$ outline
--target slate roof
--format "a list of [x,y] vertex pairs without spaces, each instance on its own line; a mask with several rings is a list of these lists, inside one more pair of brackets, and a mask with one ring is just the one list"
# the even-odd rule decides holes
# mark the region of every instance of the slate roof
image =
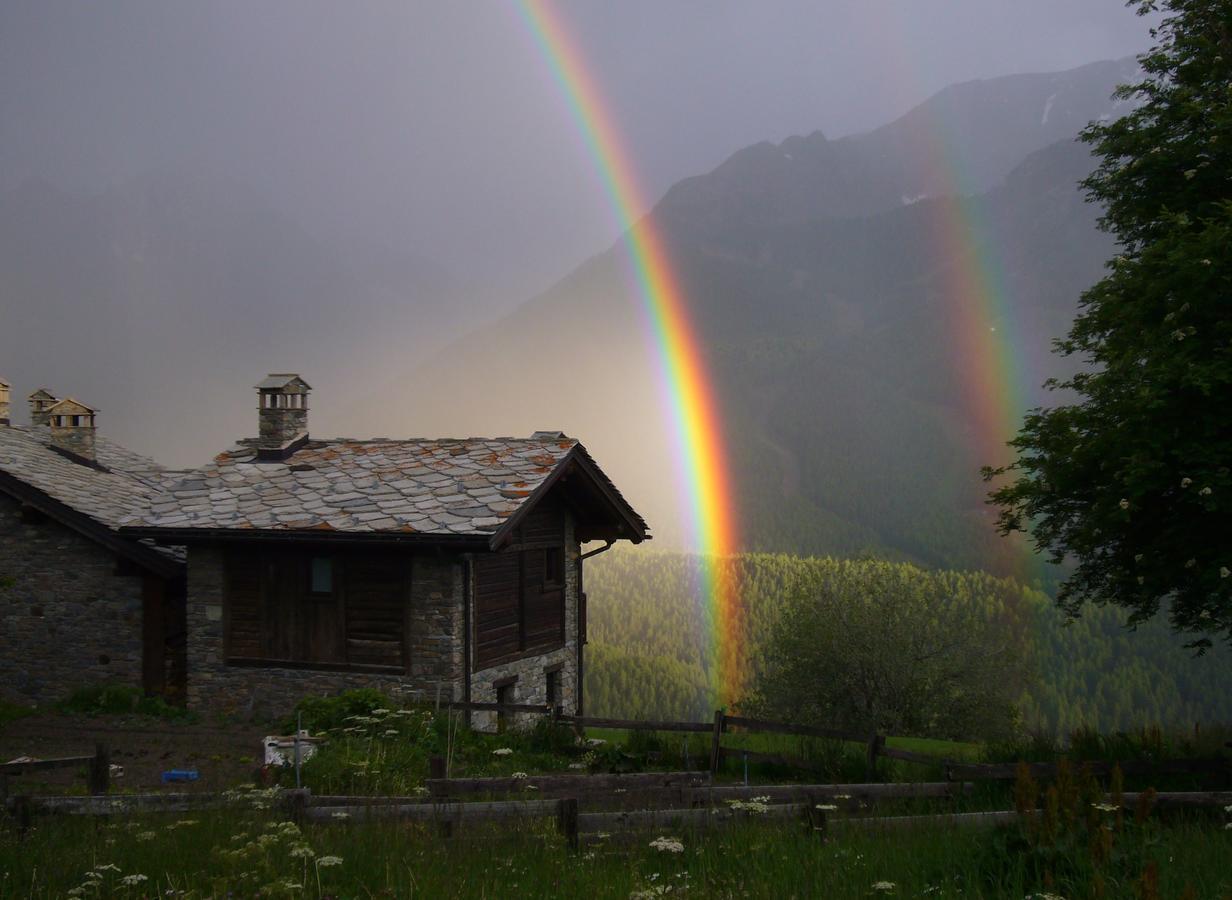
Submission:
[[[101,437],[96,438],[96,458],[105,471],[75,462],[50,448],[50,430],[45,426],[0,426],[0,475],[7,476],[96,523],[100,530],[114,532],[124,520],[148,511],[167,483],[182,476],[164,469],[152,460]],[[146,551],[153,550],[167,559],[183,561],[183,547],[154,547],[151,543],[142,541]],[[121,546],[131,546],[132,541],[120,541]]]
[[50,448],[49,428],[44,427],[0,426],[0,471],[19,480],[52,498],[112,529],[117,528],[123,519],[148,510],[169,474],[150,459],[103,438],[96,438],[96,454],[98,463],[110,471],[101,471],[68,459]]
[[[215,458],[212,464],[188,474],[153,503],[147,513],[128,520],[139,529],[239,529],[357,533],[385,532],[453,536],[492,536],[572,453],[599,472],[580,443],[557,432],[542,432],[531,438],[482,438],[433,440],[347,439],[310,440],[283,461],[257,461],[256,441],[245,441]],[[619,497],[612,483],[600,474],[607,489]]]

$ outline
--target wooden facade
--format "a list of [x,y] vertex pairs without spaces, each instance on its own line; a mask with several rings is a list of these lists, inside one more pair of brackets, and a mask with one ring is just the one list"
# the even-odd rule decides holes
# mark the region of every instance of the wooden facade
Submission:
[[226,659],[233,664],[252,664],[401,673],[408,671],[411,661],[406,641],[413,557],[403,551],[325,552],[306,549],[232,549],[226,557],[225,612]]
[[562,506],[545,501],[527,516],[509,545],[501,551],[477,557],[475,561],[475,618],[474,639],[476,668],[481,669],[525,656],[540,654],[563,646],[565,642],[565,514]]

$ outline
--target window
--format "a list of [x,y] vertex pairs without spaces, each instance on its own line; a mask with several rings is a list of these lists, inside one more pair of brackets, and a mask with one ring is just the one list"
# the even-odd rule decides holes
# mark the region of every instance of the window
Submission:
[[310,564],[309,589],[312,594],[333,594],[333,560],[328,557],[313,557]]
[[333,557],[270,548],[261,552],[233,550],[226,559],[225,608],[226,659],[233,664],[405,673],[409,660],[405,645],[406,599],[409,593],[410,562],[403,556],[355,552]]
[[[516,677],[494,683],[496,702],[499,705],[515,704]],[[501,709],[497,714],[497,731],[502,733],[508,729],[512,716]]]
[[546,692],[546,703],[550,708],[555,709],[561,705],[561,689],[562,667],[557,665],[545,670]]
[[564,547],[544,549],[544,580],[546,584],[560,585],[564,584]]

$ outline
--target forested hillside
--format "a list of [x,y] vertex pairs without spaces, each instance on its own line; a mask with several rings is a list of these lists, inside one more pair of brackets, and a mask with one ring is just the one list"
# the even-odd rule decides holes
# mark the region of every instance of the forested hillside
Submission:
[[[750,665],[757,667],[758,649],[786,598],[839,572],[895,565],[948,582],[957,602],[1011,628],[1024,629],[1036,678],[1020,702],[1024,725],[1065,733],[1084,723],[1106,731],[1150,723],[1188,727],[1197,722],[1232,722],[1232,655],[1225,646],[1197,659],[1158,621],[1128,632],[1122,614],[1109,608],[1090,608],[1082,618],[1069,625],[1047,596],[1017,583],[980,572],[926,572],[902,563],[748,554],[725,559],[722,564],[738,571],[746,613],[744,640],[748,640]],[[685,555],[641,550],[607,553],[586,563],[590,639],[586,659],[586,706],[589,714],[625,717],[706,719],[712,710],[709,675],[713,649],[707,611],[696,608],[696,559]]]

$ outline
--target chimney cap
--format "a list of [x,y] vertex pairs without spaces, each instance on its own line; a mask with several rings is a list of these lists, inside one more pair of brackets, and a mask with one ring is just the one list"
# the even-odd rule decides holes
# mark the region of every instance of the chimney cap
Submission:
[[4,377],[0,376],[0,385],[7,388],[11,388],[11,383],[7,381]]
[[38,388],[29,395],[27,399],[34,400],[48,400],[55,401],[59,399],[46,388]]
[[534,432],[531,436],[531,440],[544,441],[559,441],[567,438],[567,436],[563,431],[555,430],[542,430]]
[[296,373],[271,373],[254,387],[259,390],[283,390],[294,388],[301,390],[311,390],[311,386]]
[[50,414],[69,415],[96,414],[99,410],[90,407],[71,397],[67,397],[57,402],[46,410]]

